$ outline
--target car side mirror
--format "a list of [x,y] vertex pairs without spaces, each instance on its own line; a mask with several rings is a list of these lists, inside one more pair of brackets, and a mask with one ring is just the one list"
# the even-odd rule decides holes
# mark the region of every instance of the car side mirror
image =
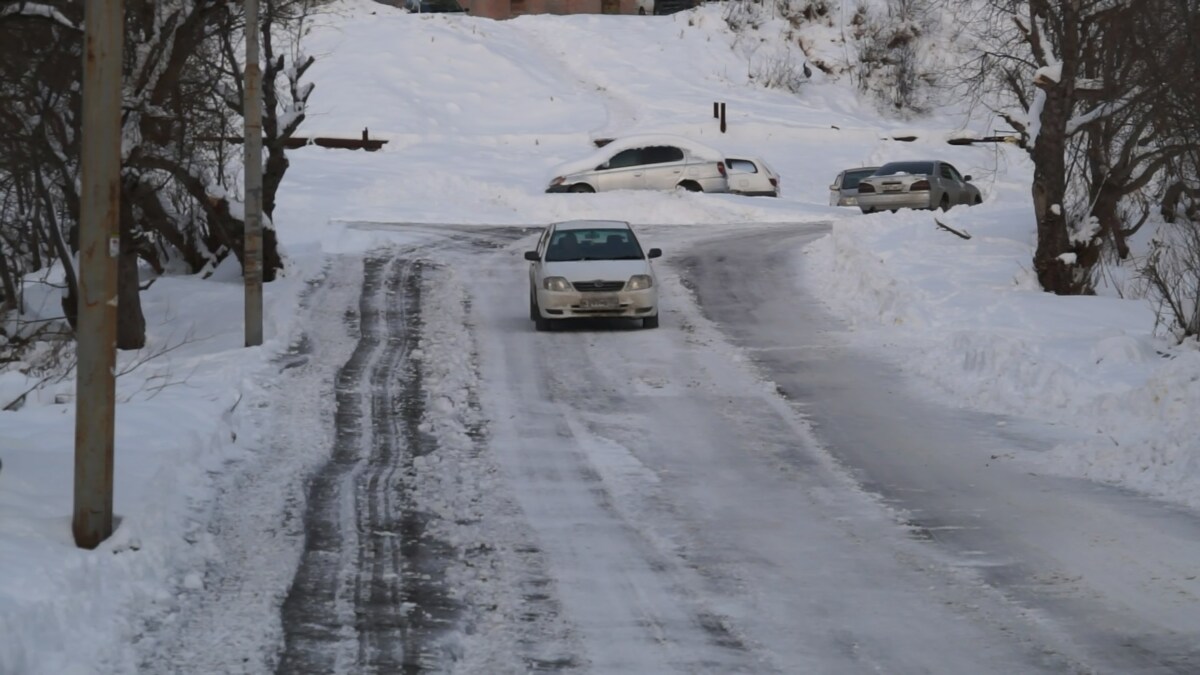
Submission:
[[652,259],[661,257],[662,253],[661,249],[657,248],[650,248],[647,254],[647,258]]
[[972,176],[970,175],[965,175],[963,178],[964,182],[972,180]]
[[524,254],[524,259],[528,261],[535,262],[540,261],[540,257],[536,249],[531,251],[526,251]]

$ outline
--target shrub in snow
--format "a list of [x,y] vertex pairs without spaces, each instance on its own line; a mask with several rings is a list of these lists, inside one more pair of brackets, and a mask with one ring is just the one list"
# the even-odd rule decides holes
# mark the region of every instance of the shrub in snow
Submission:
[[1200,222],[1189,218],[1171,226],[1164,227],[1152,242],[1141,271],[1141,278],[1146,282],[1150,296],[1158,306],[1160,323],[1164,324],[1180,342],[1190,337],[1200,336]]
[[920,113],[928,110],[930,91],[935,82],[934,65],[927,56],[927,36],[936,32],[937,22],[928,0],[888,0],[884,3],[859,3],[853,18],[853,34],[857,51],[857,61],[854,65],[854,72],[860,90],[873,96],[894,110]]

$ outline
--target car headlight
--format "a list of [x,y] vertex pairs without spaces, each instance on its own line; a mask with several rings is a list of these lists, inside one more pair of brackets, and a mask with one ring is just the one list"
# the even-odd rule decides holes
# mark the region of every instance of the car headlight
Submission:
[[634,291],[647,289],[653,286],[653,278],[649,275],[634,275],[629,280],[627,284],[627,290]]
[[544,290],[562,292],[574,290],[571,284],[566,278],[560,277],[546,277],[543,282]]

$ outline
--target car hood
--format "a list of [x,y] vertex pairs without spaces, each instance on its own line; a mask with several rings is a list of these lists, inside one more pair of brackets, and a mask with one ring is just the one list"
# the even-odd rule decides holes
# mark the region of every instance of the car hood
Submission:
[[647,260],[643,260],[579,261],[546,262],[543,269],[545,276],[557,276],[564,277],[572,282],[600,280],[621,281],[627,281],[629,277],[638,274],[651,274],[651,267]]

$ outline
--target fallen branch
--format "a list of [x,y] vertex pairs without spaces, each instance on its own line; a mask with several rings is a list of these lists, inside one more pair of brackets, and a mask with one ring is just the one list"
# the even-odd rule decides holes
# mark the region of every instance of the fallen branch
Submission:
[[946,225],[936,218],[934,218],[936,224],[938,228],[948,231],[963,239],[968,240],[972,238],[972,236],[965,232]]

